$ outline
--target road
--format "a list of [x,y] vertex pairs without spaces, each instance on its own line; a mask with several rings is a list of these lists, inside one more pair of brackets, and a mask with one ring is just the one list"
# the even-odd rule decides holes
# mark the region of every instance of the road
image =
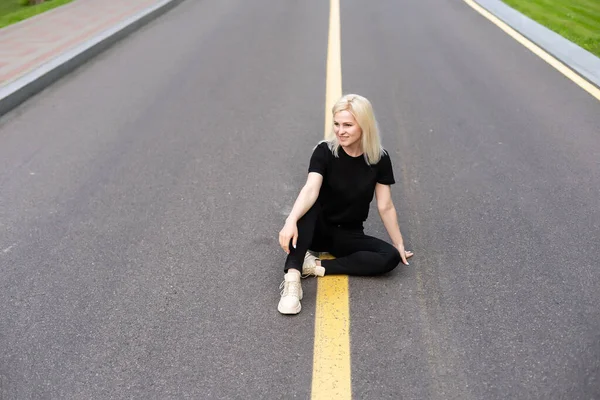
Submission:
[[[309,398],[311,391],[316,279],[304,281],[303,313],[285,318],[276,312],[284,255],[277,245],[277,234],[306,176],[310,152],[323,133],[329,3],[321,1],[188,0],[0,119],[0,382],[6,398],[82,398],[207,399]],[[342,91],[360,93],[373,101],[397,179],[393,192],[405,241],[417,253],[411,264],[380,278],[350,278],[350,319],[352,390],[355,399],[600,399],[600,278],[598,248],[600,225],[600,103],[459,0],[379,1],[343,0],[341,7]],[[386,239],[385,230],[373,209],[366,231]]]

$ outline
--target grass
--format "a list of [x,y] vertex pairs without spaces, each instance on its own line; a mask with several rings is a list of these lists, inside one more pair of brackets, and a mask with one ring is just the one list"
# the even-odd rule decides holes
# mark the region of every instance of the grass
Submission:
[[554,31],[592,53],[600,57],[600,0],[502,0],[507,4],[541,24]]
[[36,5],[24,5],[25,1],[23,0],[0,0],[0,28],[20,21],[73,1],[74,0],[47,0],[46,2]]

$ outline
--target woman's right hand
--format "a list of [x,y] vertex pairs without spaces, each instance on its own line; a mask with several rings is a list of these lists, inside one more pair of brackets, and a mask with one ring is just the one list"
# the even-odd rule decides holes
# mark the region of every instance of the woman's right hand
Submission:
[[298,236],[297,224],[292,221],[287,221],[279,234],[279,241],[280,245],[284,251],[288,254],[290,253],[289,244],[292,239],[292,245],[295,249],[296,245]]

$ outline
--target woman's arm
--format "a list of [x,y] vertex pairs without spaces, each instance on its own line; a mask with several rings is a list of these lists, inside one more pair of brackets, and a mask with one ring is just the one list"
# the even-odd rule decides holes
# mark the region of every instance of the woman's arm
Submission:
[[301,190],[296,200],[292,210],[287,218],[284,226],[279,234],[279,242],[284,251],[289,254],[289,245],[291,239],[292,241],[292,246],[295,248],[297,241],[298,234],[297,227],[297,222],[314,204],[318,197],[323,180],[323,176],[321,174],[314,172],[310,172],[304,186]]
[[397,219],[397,214],[391,196],[391,190],[389,185],[377,183],[375,189],[375,193],[377,201],[377,206],[379,214],[390,237],[394,245],[399,251],[402,261],[405,265],[409,265],[407,261],[413,254],[411,251],[405,251],[402,237]]

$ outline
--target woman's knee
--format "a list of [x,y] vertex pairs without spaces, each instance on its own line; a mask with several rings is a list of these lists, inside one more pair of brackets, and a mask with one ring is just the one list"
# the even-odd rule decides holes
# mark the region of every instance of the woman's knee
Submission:
[[399,251],[395,247],[390,245],[390,247],[385,256],[385,272],[387,272],[391,271],[399,265],[401,261],[401,257]]

